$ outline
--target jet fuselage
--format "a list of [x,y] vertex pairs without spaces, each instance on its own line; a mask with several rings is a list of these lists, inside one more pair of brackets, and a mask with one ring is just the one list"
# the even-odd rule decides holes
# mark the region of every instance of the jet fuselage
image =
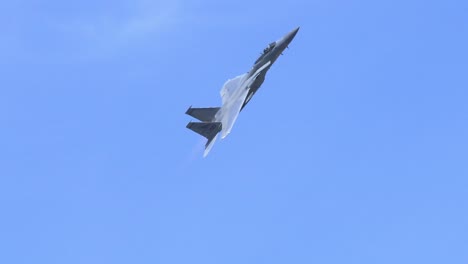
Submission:
[[292,40],[293,40],[299,29],[298,27],[287,34],[282,38],[277,41],[270,43],[267,48],[265,48],[261,56],[257,59],[252,68],[248,73],[248,77],[247,78],[254,74],[260,68],[266,63],[270,60],[270,65],[263,70],[256,78],[249,88],[249,92],[243,105],[241,111],[257,91],[263,83],[265,79],[266,74],[273,64],[288,46]]

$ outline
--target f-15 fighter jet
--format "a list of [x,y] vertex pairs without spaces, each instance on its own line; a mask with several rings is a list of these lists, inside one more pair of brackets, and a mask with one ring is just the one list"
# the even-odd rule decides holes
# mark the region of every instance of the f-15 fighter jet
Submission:
[[264,81],[267,72],[271,66],[288,46],[298,32],[299,26],[277,41],[271,43],[266,47],[261,55],[255,62],[251,70],[244,74],[228,80],[224,85],[220,92],[222,99],[222,107],[198,108],[194,108],[190,107],[185,113],[189,115],[201,121],[202,122],[189,122],[186,127],[207,138],[207,142],[205,146],[204,157],[209,153],[216,139],[219,132],[221,132],[221,137],[224,138],[229,134],[240,112],[250,100],[260,87]]

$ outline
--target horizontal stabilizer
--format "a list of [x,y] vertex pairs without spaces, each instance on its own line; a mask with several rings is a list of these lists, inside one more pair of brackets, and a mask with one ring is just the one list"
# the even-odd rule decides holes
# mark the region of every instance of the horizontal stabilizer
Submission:
[[214,137],[221,129],[222,125],[221,126],[221,122],[189,122],[186,127],[197,133],[203,136],[208,139],[210,139]]
[[186,114],[191,116],[201,121],[208,122],[213,121],[216,114],[219,111],[220,107],[200,108],[194,108],[190,107],[186,112]]
[[222,123],[220,122],[189,122],[186,127],[197,133],[208,139],[207,143],[205,144],[205,148],[204,157],[207,157],[206,156],[211,149],[216,139],[218,132],[221,131],[222,127]]

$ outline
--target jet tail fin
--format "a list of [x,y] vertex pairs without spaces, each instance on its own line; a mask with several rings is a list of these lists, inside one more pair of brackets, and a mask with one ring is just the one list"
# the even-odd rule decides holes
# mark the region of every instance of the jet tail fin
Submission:
[[206,157],[209,152],[214,144],[215,141],[218,133],[222,128],[222,123],[220,122],[190,122],[187,124],[187,128],[203,136],[204,137],[208,140],[206,144],[205,143],[205,148],[204,157]]
[[201,121],[205,122],[209,122],[213,121],[217,112],[219,111],[220,107],[199,108],[194,108],[190,107],[189,108],[186,112],[186,114],[191,116]]

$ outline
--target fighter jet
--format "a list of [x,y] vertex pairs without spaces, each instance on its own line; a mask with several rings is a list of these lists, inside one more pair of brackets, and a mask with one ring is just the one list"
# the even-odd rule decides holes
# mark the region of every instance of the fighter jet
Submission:
[[235,122],[239,114],[257,91],[265,80],[265,75],[272,65],[288,46],[294,38],[298,31],[299,26],[280,39],[269,44],[263,51],[261,55],[255,62],[253,66],[249,72],[238,76],[225,82],[221,90],[222,107],[196,108],[190,107],[185,113],[201,121],[202,122],[189,122],[186,127],[208,139],[205,145],[204,158],[209,153],[216,139],[219,132],[221,132],[221,137],[224,138],[230,133]]

